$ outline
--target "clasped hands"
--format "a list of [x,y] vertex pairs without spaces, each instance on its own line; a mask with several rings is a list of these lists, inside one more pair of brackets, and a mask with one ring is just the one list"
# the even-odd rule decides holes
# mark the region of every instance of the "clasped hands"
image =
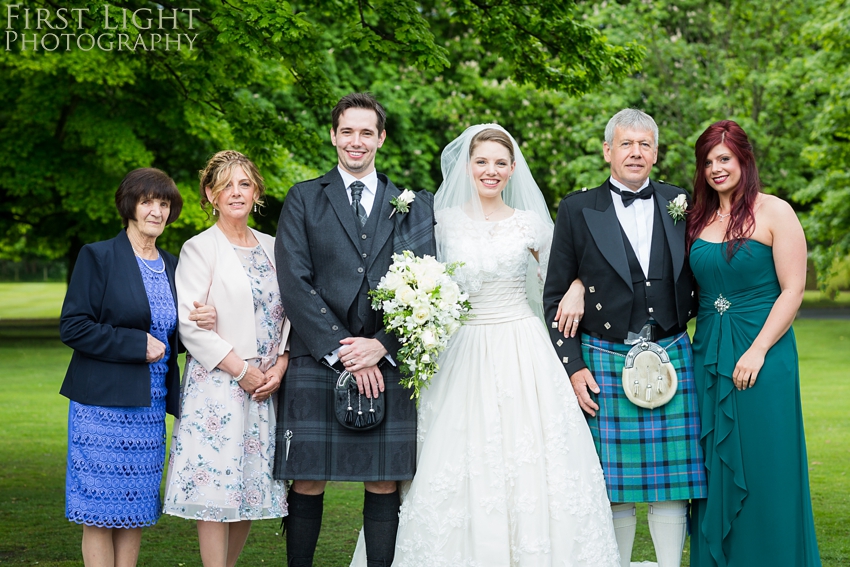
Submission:
[[377,398],[385,388],[382,374],[377,365],[387,353],[386,347],[376,339],[361,337],[349,337],[339,341],[343,346],[339,351],[338,356],[346,370],[355,376],[360,394],[365,394],[367,398]]
[[[194,305],[195,309],[190,312],[189,317],[189,321],[196,321],[197,326],[205,330],[214,330],[216,319],[216,311],[214,307],[200,303],[195,300]],[[165,344],[147,332],[146,358],[146,362],[151,363],[159,361],[164,357],[166,350]]]

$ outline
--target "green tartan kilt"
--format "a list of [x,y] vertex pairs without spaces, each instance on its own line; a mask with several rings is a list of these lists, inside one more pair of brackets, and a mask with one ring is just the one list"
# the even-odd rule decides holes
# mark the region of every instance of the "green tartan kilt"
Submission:
[[627,399],[622,387],[622,372],[630,345],[603,340],[586,335],[581,336],[583,357],[600,389],[600,394],[592,396],[600,408],[595,417],[588,417],[588,422],[604,472],[610,501],[614,503],[649,502],[705,498],[707,494],[703,452],[699,444],[700,423],[693,368],[693,354],[689,337],[683,333],[657,342],[666,350],[677,373],[678,389],[672,400],[659,408],[647,409],[636,406]]

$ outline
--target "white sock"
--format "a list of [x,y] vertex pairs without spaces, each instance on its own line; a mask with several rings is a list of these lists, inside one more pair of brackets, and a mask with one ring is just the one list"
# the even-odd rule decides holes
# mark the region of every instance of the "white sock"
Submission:
[[630,567],[630,563],[637,523],[635,506],[634,502],[624,504],[611,504],[615,536],[619,550],[621,567]]
[[658,567],[680,567],[685,538],[687,533],[687,500],[656,502],[649,504],[648,520],[650,531],[655,548]]

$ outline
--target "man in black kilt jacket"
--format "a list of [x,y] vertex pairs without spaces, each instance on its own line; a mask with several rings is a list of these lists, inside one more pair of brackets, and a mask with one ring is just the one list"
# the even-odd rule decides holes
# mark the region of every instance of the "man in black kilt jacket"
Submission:
[[[393,358],[400,346],[396,338],[383,330],[382,313],[373,311],[368,293],[389,270],[393,253],[407,248],[417,255],[435,255],[433,202],[431,194],[420,190],[406,213],[396,212],[390,201],[402,193],[385,175],[375,172],[375,156],[385,139],[385,110],[370,94],[355,93],[343,97],[332,111],[331,140],[338,153],[338,165],[321,177],[294,185],[287,194],[279,221],[275,251],[281,295],[286,314],[292,324],[289,367],[280,390],[274,474],[276,479],[293,480],[288,496],[288,515],[285,519],[288,567],[311,567],[322,520],[324,490],[327,481],[364,481],[363,525],[369,567],[389,567],[393,560],[400,502],[397,482],[414,477],[416,454],[416,406],[400,383],[401,376]],[[343,369],[355,375],[360,392],[367,397],[384,397],[385,417],[378,427],[365,431],[349,430],[337,422],[334,412],[334,387]]]
[[[679,567],[686,534],[687,501],[707,495],[703,456],[699,441],[700,426],[691,348],[686,323],[698,311],[693,276],[686,257],[684,214],[677,214],[675,201],[688,198],[681,188],[649,179],[658,154],[658,127],[651,117],[637,109],[624,109],[611,118],[605,130],[604,155],[612,175],[599,187],[569,194],[559,205],[544,294],[544,303],[551,339],[566,369],[593,436],[605,476],[622,566],[629,567],[636,526],[635,502],[649,503],[648,521],[659,567]],[[665,352],[678,377],[678,389],[666,404],[649,409],[634,404],[621,384],[626,356],[639,336],[658,345]],[[567,323],[578,334],[566,337],[554,321],[561,298],[575,279],[581,280],[585,289],[584,317]]]

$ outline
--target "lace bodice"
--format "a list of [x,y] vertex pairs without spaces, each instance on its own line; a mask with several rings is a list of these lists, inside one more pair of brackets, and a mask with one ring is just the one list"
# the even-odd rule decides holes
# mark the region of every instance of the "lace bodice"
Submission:
[[455,280],[470,294],[479,291],[483,282],[502,280],[524,280],[533,257],[529,250],[538,251],[540,259],[540,284],[545,277],[545,270],[552,238],[552,230],[533,212],[516,209],[511,217],[497,222],[476,221],[470,218],[459,208],[451,208],[436,212],[436,235],[440,262],[464,262],[455,273]]

